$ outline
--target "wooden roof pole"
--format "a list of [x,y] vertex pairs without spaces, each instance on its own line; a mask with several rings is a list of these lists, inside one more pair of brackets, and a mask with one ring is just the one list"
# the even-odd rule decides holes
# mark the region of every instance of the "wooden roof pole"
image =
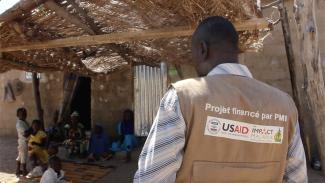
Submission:
[[67,1],[72,7],[76,9],[77,13],[78,13],[84,17],[86,22],[90,27],[95,34],[103,34],[105,33],[100,30],[100,29],[95,23],[93,19],[87,15],[87,12],[76,3],[75,0],[67,0]]
[[320,156],[322,167],[323,174],[325,174],[325,122],[325,89],[323,76],[320,55],[318,32],[316,22],[316,0],[295,0],[295,16],[298,30],[299,46],[299,54],[296,58],[296,64],[301,64],[302,71],[300,72],[303,77],[303,86],[301,89],[301,102],[306,108],[306,112],[309,116],[311,121],[309,121],[313,128],[316,133],[317,139],[318,148],[320,152]]
[[[167,28],[152,30],[148,30],[129,32],[115,33],[99,35],[89,36],[84,36],[74,37],[52,40],[41,42],[37,42],[24,45],[13,46],[5,48],[0,48],[0,52],[6,52],[22,50],[42,49],[63,47],[78,46],[98,45],[112,43],[117,43],[137,41],[152,39],[168,38],[190,36],[193,34],[194,29],[187,27],[182,26],[182,27]],[[254,19],[246,21],[237,23],[234,24],[238,31],[249,30],[264,29],[269,27],[269,22],[263,19]]]
[[50,1],[46,1],[44,4],[45,7],[53,11],[59,16],[63,18],[69,22],[81,28],[91,35],[95,35],[95,33],[89,26],[84,23],[77,17],[76,17],[68,12],[63,8],[58,5],[57,4],[57,3],[52,0],[48,0]]
[[27,38],[22,29],[20,24],[19,23],[15,21],[11,21],[9,24],[22,39],[27,40]]
[[20,2],[19,2],[11,8],[0,14],[0,22],[8,22],[16,19],[26,13],[32,10],[46,1],[47,0],[20,0]]
[[[113,43],[108,43],[110,44],[105,44],[110,47],[110,49],[117,53],[124,59],[128,62],[132,62],[132,58],[131,57],[137,58],[143,61],[146,61],[150,63],[155,63],[153,62],[157,61],[149,57],[137,54],[131,49],[129,48],[125,45]],[[86,22],[90,27],[93,32],[97,35],[105,34],[95,23],[93,19],[87,15],[87,12],[76,3],[75,2],[74,0],[67,0],[70,5],[72,5],[72,7],[76,9],[77,12],[85,18]],[[92,53],[88,54],[90,55],[94,54]]]
[[55,68],[47,67],[43,67],[32,64],[25,63],[25,62],[9,60],[4,58],[0,58],[0,64],[9,65],[9,66],[19,70],[24,70],[33,72],[33,71],[37,70],[39,72],[47,72],[56,71],[56,69]]
[[[55,1],[51,0],[45,3],[45,6],[53,11],[55,11],[57,15],[63,18],[71,23],[76,25],[79,27],[84,29],[88,34],[93,35],[105,34],[94,22],[92,18],[88,16],[86,11],[80,7],[78,5],[74,0],[68,0],[68,3],[72,5],[72,7],[76,9],[77,12],[85,18],[87,24],[83,23],[79,16],[77,17],[73,15],[68,12],[62,7],[58,5]],[[141,55],[139,55],[135,53],[129,48],[124,45],[114,44],[116,43],[111,43],[107,45],[114,51],[127,61],[129,62],[131,61],[129,57],[130,56],[141,59],[142,60],[146,60],[150,62],[154,62],[155,61],[151,58]],[[86,56],[86,57],[93,54],[95,53],[91,53]]]
[[[23,68],[27,71],[28,71],[34,72],[36,67],[36,70],[42,72],[55,71],[55,69],[47,67],[42,67],[32,64],[27,64],[24,62],[5,59],[4,59],[1,54],[0,59],[0,64],[3,64],[14,68],[20,70]],[[26,35],[24,33],[19,23],[15,21],[11,21],[9,24],[21,38],[27,41],[28,39]]]
[[[17,26],[20,30],[19,32],[22,32],[23,35],[25,35],[26,40],[36,40],[40,41],[39,32],[41,32],[51,35],[55,34],[54,33],[47,30],[45,30],[40,27],[36,25],[31,26],[27,24],[23,23],[18,23]],[[77,70],[73,69],[73,68],[71,65],[67,67],[63,67],[63,69],[59,69],[63,71],[69,72],[69,71],[82,76],[94,76],[94,72],[91,71],[85,68],[85,67],[81,69]],[[80,59],[73,50],[72,50],[68,48],[59,48],[59,50],[63,52],[66,56],[65,58],[69,60],[69,59],[75,62],[80,61]],[[23,32],[23,28],[25,30],[32,30],[31,35],[28,35]],[[79,64],[83,65],[82,63]]]

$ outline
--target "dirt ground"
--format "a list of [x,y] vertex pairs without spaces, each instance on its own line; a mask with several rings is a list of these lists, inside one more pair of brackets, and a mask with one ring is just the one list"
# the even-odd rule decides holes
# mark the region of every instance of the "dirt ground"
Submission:
[[[16,147],[16,138],[0,137],[0,183],[5,183],[16,179],[16,176],[14,174],[15,169]],[[116,169],[112,172],[97,182],[98,183],[107,183],[111,182],[118,183],[131,183],[132,179],[137,167],[137,161],[136,159],[138,155],[139,150],[133,154],[133,161],[130,163],[123,163],[122,161],[123,155],[121,154],[117,155],[114,159],[110,160],[110,164],[116,166]],[[321,172],[317,171],[309,170],[308,174],[310,183],[324,183],[325,181],[324,177],[322,176]]]

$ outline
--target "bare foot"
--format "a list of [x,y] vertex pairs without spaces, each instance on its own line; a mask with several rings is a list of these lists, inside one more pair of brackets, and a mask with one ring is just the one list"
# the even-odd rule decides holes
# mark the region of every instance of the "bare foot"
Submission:
[[22,175],[25,176],[27,176],[28,172],[26,169],[22,171]]
[[20,170],[16,170],[16,176],[19,177],[22,173],[22,171]]

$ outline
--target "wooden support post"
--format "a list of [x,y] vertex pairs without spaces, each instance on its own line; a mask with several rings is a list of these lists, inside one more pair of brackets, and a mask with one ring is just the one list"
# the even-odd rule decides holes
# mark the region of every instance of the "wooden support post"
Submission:
[[298,30],[299,46],[299,54],[297,57],[296,63],[301,64],[303,79],[304,86],[301,90],[301,94],[302,98],[301,102],[307,109],[306,113],[310,114],[310,122],[313,126],[315,130],[317,138],[317,142],[323,169],[323,173],[325,174],[325,105],[325,91],[324,82],[321,64],[316,21],[316,14],[315,16],[316,8],[316,0],[295,0],[295,17],[297,25]]
[[290,29],[287,11],[283,3],[278,7],[280,14],[283,33],[285,45],[286,52],[289,68],[291,82],[292,86],[293,98],[298,108],[299,108],[299,96],[298,91],[297,72],[296,73],[297,64],[295,60],[292,43],[292,37],[291,39]]
[[70,107],[72,100],[75,95],[75,94],[79,79],[79,76],[76,75],[71,73],[66,73],[64,77],[64,85],[63,98],[63,102],[62,102],[59,114],[59,120],[60,122],[66,120],[67,116],[68,115],[70,111]]
[[302,138],[306,152],[307,156],[307,161],[311,161],[311,153],[310,146],[308,143],[309,135],[305,134],[309,132],[309,130],[307,130],[306,125],[303,121],[307,121],[305,116],[303,116],[304,112],[304,107],[300,105],[299,88],[299,83],[297,79],[299,74],[300,74],[297,70],[297,63],[295,59],[292,42],[292,37],[291,37],[289,20],[287,11],[284,5],[284,4],[283,0],[280,5],[278,7],[279,13],[280,11],[282,29],[284,38],[286,54],[287,56],[289,70],[290,74],[291,84],[292,88],[293,98],[297,107],[299,115],[299,121],[301,129],[302,134]]
[[44,129],[44,124],[43,111],[41,103],[41,99],[39,87],[40,81],[38,77],[37,78],[37,73],[33,72],[32,78],[33,80],[33,86],[35,101],[37,111],[38,119],[42,122],[43,126]]

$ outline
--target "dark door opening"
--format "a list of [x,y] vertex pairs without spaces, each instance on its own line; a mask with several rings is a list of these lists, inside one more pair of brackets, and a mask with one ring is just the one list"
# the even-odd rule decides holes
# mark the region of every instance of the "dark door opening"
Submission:
[[78,85],[76,89],[75,95],[71,103],[71,112],[76,111],[78,111],[80,115],[80,122],[82,122],[86,129],[86,130],[90,130],[91,128],[91,78],[85,77],[79,77],[79,80]]

